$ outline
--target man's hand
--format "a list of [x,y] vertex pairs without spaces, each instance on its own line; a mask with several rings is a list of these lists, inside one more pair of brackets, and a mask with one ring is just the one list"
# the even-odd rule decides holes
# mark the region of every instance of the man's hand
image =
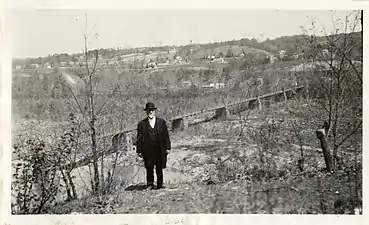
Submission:
[[169,154],[170,150],[166,150],[166,154]]
[[141,159],[142,157],[142,153],[138,153],[138,155]]

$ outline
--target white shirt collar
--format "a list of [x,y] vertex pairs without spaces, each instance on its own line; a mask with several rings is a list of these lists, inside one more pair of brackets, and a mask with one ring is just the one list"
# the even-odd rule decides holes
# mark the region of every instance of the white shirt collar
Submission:
[[156,117],[155,116],[152,118],[148,118],[149,122],[151,127],[154,128],[155,127]]

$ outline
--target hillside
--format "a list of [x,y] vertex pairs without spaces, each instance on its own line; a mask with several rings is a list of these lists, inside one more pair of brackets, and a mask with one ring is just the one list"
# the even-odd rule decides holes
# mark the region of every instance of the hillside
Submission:
[[[348,169],[333,175],[324,172],[324,161],[321,150],[316,144],[313,129],[315,122],[305,125],[304,145],[306,161],[304,172],[300,172],[297,161],[300,153],[298,142],[293,141],[293,136],[288,135],[290,122],[299,118],[291,117],[288,108],[293,108],[300,103],[293,100],[287,104],[273,104],[271,108],[261,112],[256,111],[234,115],[226,121],[215,121],[190,127],[187,131],[171,134],[173,142],[173,148],[168,158],[168,167],[164,172],[166,189],[158,190],[143,190],[145,175],[144,169],[138,166],[132,171],[128,170],[123,166],[117,176],[121,182],[116,184],[115,191],[105,195],[100,198],[86,197],[67,203],[59,203],[47,212],[60,214],[71,213],[118,213],[155,213],[160,214],[175,213],[179,214],[196,213],[290,213],[298,214],[335,213],[353,214],[355,210],[361,203],[353,201],[352,195],[356,185],[353,177],[352,170]],[[265,140],[265,144],[277,141],[270,153],[256,145],[258,136],[251,132],[257,130],[273,121],[279,121],[283,118],[283,122],[278,124],[278,131]],[[240,126],[247,120],[248,122],[246,133],[240,135]],[[134,153],[126,153],[135,161],[141,166]],[[354,157],[353,151],[346,151],[347,159]],[[265,164],[260,161],[260,150],[265,158]],[[123,165],[126,158],[119,159]],[[346,165],[349,168],[356,165]],[[291,144],[286,145],[286,141]]]
[[[354,38],[347,43],[337,39],[336,44],[352,50],[348,56],[337,54],[330,62],[342,67],[332,72],[332,68],[319,66],[322,60],[315,53],[324,55],[327,37],[318,37],[314,46],[306,45],[306,36],[283,37],[262,42],[245,39],[227,42],[153,48],[91,50],[89,54],[99,55],[99,69],[92,77],[89,68],[76,66],[72,59],[81,55],[58,54],[20,61],[23,65],[14,65],[12,80],[12,137],[13,151],[12,210],[14,214],[121,213],[271,213],[355,214],[362,209],[362,70],[356,60],[362,60],[362,50],[358,49],[357,33],[352,33]],[[146,116],[143,107],[149,101],[156,102],[158,116],[166,119],[172,142],[172,150],[168,157],[168,167],[165,171],[165,190],[144,190],[145,172],[135,150],[137,122]],[[298,69],[310,63],[313,70]],[[297,90],[288,89],[297,86],[302,87]],[[279,50],[288,50],[285,56]]]

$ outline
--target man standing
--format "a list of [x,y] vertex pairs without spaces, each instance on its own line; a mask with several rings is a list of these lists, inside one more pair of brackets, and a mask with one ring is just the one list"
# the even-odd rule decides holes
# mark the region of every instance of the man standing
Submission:
[[137,132],[137,144],[136,142],[138,157],[143,157],[144,163],[146,170],[146,180],[148,189],[154,189],[154,176],[153,171],[155,166],[157,181],[157,189],[163,188],[163,169],[166,168],[167,156],[171,147],[168,129],[167,128],[166,122],[164,119],[156,117],[156,108],[153,102],[148,102],[144,110],[146,111],[147,117],[138,123]]

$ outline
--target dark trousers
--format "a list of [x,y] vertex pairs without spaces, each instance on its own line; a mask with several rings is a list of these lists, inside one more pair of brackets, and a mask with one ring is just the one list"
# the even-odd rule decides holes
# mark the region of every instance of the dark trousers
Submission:
[[162,160],[160,154],[160,149],[156,147],[158,146],[154,144],[153,144],[151,148],[151,152],[148,155],[148,159],[146,162],[146,177],[147,185],[149,186],[153,186],[154,182],[154,166],[155,168],[157,180],[157,187],[159,187],[159,188],[163,186],[163,175]]
[[151,163],[151,164],[147,166],[146,171],[146,175],[147,185],[149,186],[153,186],[154,182],[154,166],[155,168],[157,180],[157,187],[162,187],[163,185],[163,169],[161,165],[160,165],[157,160],[155,163]]

